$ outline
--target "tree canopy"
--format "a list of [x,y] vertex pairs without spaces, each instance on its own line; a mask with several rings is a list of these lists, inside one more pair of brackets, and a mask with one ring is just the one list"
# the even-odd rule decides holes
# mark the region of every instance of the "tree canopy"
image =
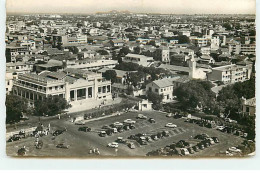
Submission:
[[115,70],[108,70],[104,73],[103,74],[103,78],[104,76],[106,80],[111,80],[112,85],[116,80],[117,72],[116,74]]
[[6,103],[5,101],[6,109],[6,123],[10,123],[19,122],[22,116],[22,113],[26,113],[28,110],[28,106],[27,101],[17,96],[11,94],[6,96]]
[[46,98],[43,99],[45,100],[39,100],[35,102],[34,107],[34,111],[35,115],[40,116],[45,115],[52,116],[57,114],[66,109],[70,107],[70,106],[64,98],[57,96],[49,96]]

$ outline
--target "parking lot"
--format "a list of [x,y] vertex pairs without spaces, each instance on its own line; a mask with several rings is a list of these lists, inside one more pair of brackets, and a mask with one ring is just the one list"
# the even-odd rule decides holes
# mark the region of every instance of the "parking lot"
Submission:
[[[149,152],[169,145],[174,142],[178,142],[179,140],[192,141],[196,135],[204,133],[208,134],[211,137],[218,137],[220,143],[211,146],[192,155],[193,156],[214,156],[221,151],[224,151],[231,147],[239,145],[243,140],[243,138],[230,134],[221,132],[214,129],[199,126],[196,124],[188,123],[182,118],[176,119],[172,117],[166,117],[167,114],[150,110],[149,112],[130,112],[115,116],[94,121],[88,122],[84,125],[76,125],[65,119],[51,121],[52,129],[60,129],[66,127],[68,130],[54,139],[51,134],[40,138],[44,143],[42,149],[36,149],[34,145],[34,138],[30,137],[17,141],[7,143],[7,155],[15,156],[18,149],[23,146],[26,146],[27,150],[26,156],[39,156],[62,157],[83,157],[118,156],[122,157],[129,156],[134,156],[139,157],[144,156]],[[164,131],[169,131],[169,137],[164,137],[164,138],[147,142],[147,145],[141,145],[134,140],[129,140],[134,143],[136,149],[131,149],[125,144],[119,143],[118,148],[113,148],[107,147],[108,143],[115,142],[118,137],[125,139],[132,135],[140,133],[145,134],[149,136]],[[127,119],[131,119],[135,121],[135,129],[126,130],[120,133],[114,133],[110,136],[100,137],[99,134],[104,125],[110,125],[116,122],[122,122]],[[91,128],[91,132],[78,131],[78,127],[86,126]],[[58,143],[62,143],[69,145],[69,149],[55,148]],[[90,149],[96,148],[100,151],[100,155],[89,154]],[[168,122],[177,125],[177,128],[164,127]],[[139,113],[141,113],[147,117],[147,119],[138,119],[136,118]],[[155,121],[155,123],[151,123],[147,120],[152,117]]]

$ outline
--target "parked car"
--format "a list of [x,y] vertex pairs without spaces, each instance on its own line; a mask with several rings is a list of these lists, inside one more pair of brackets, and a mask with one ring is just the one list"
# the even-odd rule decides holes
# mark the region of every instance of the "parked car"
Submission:
[[69,145],[66,145],[62,143],[59,144],[55,146],[58,148],[68,149],[69,147]]
[[84,127],[80,127],[79,126],[78,131],[88,132],[92,131],[90,130],[92,129],[86,126]]
[[123,124],[119,122],[116,122],[112,124],[112,127],[116,127],[123,126]]
[[243,152],[239,149],[235,147],[231,147],[227,150],[230,152],[237,153],[241,153]]
[[200,143],[196,145],[200,148],[198,149],[204,150],[205,147],[204,146],[202,143]]
[[176,125],[172,123],[168,123],[164,126],[166,127],[173,128],[177,128],[177,125]]
[[101,129],[109,129],[111,128],[107,125],[105,125],[101,127],[103,128]]
[[163,131],[162,134],[163,136],[168,137],[169,137],[169,131]]
[[132,125],[129,125],[130,130],[131,129],[135,129],[135,126],[131,124]]
[[117,142],[113,142],[111,143],[110,143],[106,146],[113,148],[118,148],[118,143]]
[[225,126],[217,126],[216,129],[220,131],[223,131],[225,128]]
[[148,120],[150,123],[155,123],[155,119],[151,118]]
[[184,155],[189,155],[190,154],[189,151],[185,148],[181,148],[180,151],[181,149],[181,154]]
[[11,142],[21,140],[21,139],[20,135],[14,135],[10,137],[7,142]]
[[153,139],[149,136],[146,136],[146,140],[149,142],[153,141],[151,140]]
[[190,154],[194,154],[194,151],[192,147],[191,147],[186,150],[188,150]]
[[57,136],[63,134],[66,130],[67,132],[66,128],[63,130],[57,130],[53,132],[53,136]]
[[118,126],[117,131],[120,133],[124,131],[123,127],[119,127]]
[[199,150],[199,147],[197,146],[193,146],[192,149],[196,152],[200,151]]
[[100,137],[105,137],[107,135],[106,131],[101,131],[99,134]]
[[135,149],[135,147],[134,143],[130,142],[127,146],[131,149]]
[[215,144],[214,140],[211,138],[206,138],[206,141],[210,143],[211,145]]
[[157,135],[151,135],[151,138],[156,141],[158,140],[158,139]]
[[215,143],[219,143],[219,139],[216,137],[212,137],[212,139],[213,139]]
[[85,125],[85,122],[83,121],[79,121],[75,122],[75,125]]
[[206,140],[204,139],[208,138],[210,137],[206,134],[200,134],[198,135],[197,135],[193,138],[195,139]]
[[180,141],[176,143],[176,147],[182,148],[190,146],[191,145],[187,142],[183,140],[180,140]]
[[167,117],[172,117],[173,116],[172,113],[170,113],[165,116]]
[[147,119],[147,116],[146,116],[142,114],[137,114],[139,115],[135,118],[140,119]]
[[127,119],[123,121],[125,122],[123,123],[131,124],[135,124],[137,122],[131,119]]

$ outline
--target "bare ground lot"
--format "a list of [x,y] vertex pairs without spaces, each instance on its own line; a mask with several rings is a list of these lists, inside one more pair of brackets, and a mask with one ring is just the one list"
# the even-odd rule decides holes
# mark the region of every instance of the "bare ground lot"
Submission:
[[[193,139],[197,134],[205,133],[212,137],[218,137],[221,142],[190,156],[195,157],[197,156],[210,157],[214,156],[221,151],[225,151],[230,147],[239,145],[243,140],[243,138],[218,131],[214,129],[209,129],[205,127],[201,127],[196,124],[187,123],[182,119],[167,118],[165,113],[153,111],[141,112],[149,118],[154,118],[156,122],[152,124],[146,120],[142,120],[136,119],[138,112],[130,112],[117,116],[106,118],[100,120],[89,122],[84,125],[92,128],[92,132],[81,132],[77,130],[80,126],[72,124],[72,123],[65,119],[58,120],[56,119],[43,125],[47,126],[50,122],[53,130],[66,127],[67,131],[53,139],[51,134],[40,138],[44,144],[42,149],[36,149],[34,145],[35,138],[29,137],[16,142],[7,143],[6,152],[8,156],[17,156],[17,150],[23,146],[26,146],[27,150],[26,156],[57,157],[97,157],[97,155],[89,154],[89,150],[93,148],[98,148],[100,152],[100,157],[107,157],[105,156],[113,157],[117,156],[124,157],[131,157],[135,156],[140,157],[144,156],[149,152],[165,146],[180,140],[184,140],[188,141]],[[148,145],[141,146],[136,143],[136,149],[131,149],[123,144],[119,144],[118,150],[106,147],[108,143],[113,142],[119,137],[127,138],[131,135],[139,133],[153,134],[167,129],[170,133],[170,137],[164,138],[157,141],[148,142]],[[102,137],[98,136],[98,133],[103,125],[109,125],[115,122],[123,122],[124,120],[129,118],[136,121],[136,129],[114,134],[112,136]],[[60,149],[55,146],[60,143],[64,143],[70,145],[69,149]],[[164,126],[168,123],[172,123],[177,124],[178,128],[172,129]]]

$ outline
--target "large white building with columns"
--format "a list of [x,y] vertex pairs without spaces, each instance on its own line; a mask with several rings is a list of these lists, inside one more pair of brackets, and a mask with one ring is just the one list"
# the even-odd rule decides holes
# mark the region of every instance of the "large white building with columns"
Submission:
[[75,69],[67,69],[62,72],[54,72],[44,71],[40,74],[36,74],[30,73],[18,75],[18,79],[14,81],[13,88],[13,93],[26,99],[32,104],[37,100],[43,100],[43,98],[50,95],[55,96],[59,96],[65,98],[68,102],[72,102],[82,100],[92,99],[101,100],[112,99],[111,90],[111,81],[106,80],[103,78],[101,73],[97,73]]

